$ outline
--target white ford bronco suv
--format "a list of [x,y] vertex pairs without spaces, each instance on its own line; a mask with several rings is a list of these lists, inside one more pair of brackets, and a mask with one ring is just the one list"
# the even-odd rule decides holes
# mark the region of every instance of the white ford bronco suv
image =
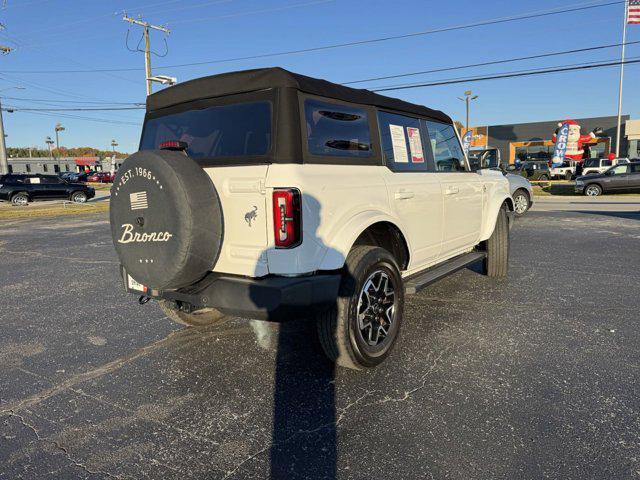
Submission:
[[268,68],[217,75],[188,81],[149,96],[139,151],[124,161],[113,184],[110,211],[112,235],[127,291],[139,294],[141,303],[155,298],[169,318],[188,325],[207,325],[228,314],[276,322],[314,316],[325,353],[340,365],[352,368],[374,367],[387,357],[400,331],[405,296],[472,263],[482,261],[486,275],[498,277],[507,275],[509,231],[513,208],[507,181],[499,171],[470,169],[451,118],[441,112],[363,90],[354,89],[275,68]]

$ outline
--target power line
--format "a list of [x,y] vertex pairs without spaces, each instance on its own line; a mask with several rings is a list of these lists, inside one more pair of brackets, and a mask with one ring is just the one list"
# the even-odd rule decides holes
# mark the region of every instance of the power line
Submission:
[[95,107],[97,108],[89,107],[60,108],[49,108],[11,107],[11,110],[16,111],[48,111],[52,112],[67,111],[111,111],[134,110],[143,110],[146,108],[142,106],[136,106],[134,107]]
[[[162,66],[158,68],[180,68],[214,64],[299,54],[370,44],[447,32],[532,19],[610,6],[622,4],[625,0],[618,0],[597,4],[579,4],[570,8],[547,10],[481,21],[477,22],[422,31],[399,35],[381,37],[357,41],[326,45],[317,47],[259,54],[247,56],[178,64]],[[38,74],[79,73],[121,72],[132,71],[140,71],[142,68],[126,68],[59,70],[3,70],[7,73]]]
[[454,79],[425,83],[384,87],[372,89],[372,91],[379,92],[409,89],[436,86],[482,81],[500,79],[512,78],[564,72],[572,71],[587,70],[606,67],[630,64],[640,63],[640,57],[633,57],[637,59],[622,62],[618,60],[605,63],[580,65],[579,66],[561,67],[549,69],[534,70],[522,72],[513,72],[501,74]]
[[[98,118],[67,114],[58,113],[36,112],[30,111],[32,112],[24,112],[25,114],[45,116],[58,118],[59,117],[95,122],[100,123],[104,123],[116,125],[130,126],[134,126],[139,127],[140,123],[113,120],[103,119]],[[1,110],[5,110],[4,108]]]
[[145,104],[142,102],[136,102],[98,101],[67,100],[49,99],[44,99],[30,98],[18,97],[2,96],[3,99],[17,100],[21,100],[33,102],[45,102],[62,103],[85,104],[97,104],[120,105],[125,105],[142,106]]
[[[553,52],[528,56],[477,63],[450,67],[446,67],[435,69],[401,74],[384,76],[345,82],[342,84],[347,85],[381,80],[385,80],[434,73],[485,66],[536,59],[572,54],[618,47],[623,43],[617,43],[577,49]],[[634,41],[623,44],[626,45],[639,44],[640,41]]]

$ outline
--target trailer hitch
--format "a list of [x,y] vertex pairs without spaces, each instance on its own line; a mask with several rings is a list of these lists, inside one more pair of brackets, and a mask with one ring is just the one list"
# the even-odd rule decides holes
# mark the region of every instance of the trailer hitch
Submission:
[[151,300],[151,297],[145,295],[141,295],[138,299],[138,303],[141,305],[145,305],[147,303]]

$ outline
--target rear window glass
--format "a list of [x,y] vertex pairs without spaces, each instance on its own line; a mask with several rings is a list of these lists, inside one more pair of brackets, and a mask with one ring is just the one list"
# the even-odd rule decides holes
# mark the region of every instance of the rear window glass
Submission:
[[263,156],[270,152],[272,135],[271,114],[271,103],[266,101],[218,106],[172,114],[146,120],[141,142],[140,150],[158,149],[160,144],[166,141],[181,141],[187,143],[187,152],[191,158],[198,160],[220,157]]
[[364,109],[310,99],[304,101],[305,116],[307,131],[308,149],[311,154],[325,156],[362,157],[370,157],[372,153],[371,139],[367,112]]

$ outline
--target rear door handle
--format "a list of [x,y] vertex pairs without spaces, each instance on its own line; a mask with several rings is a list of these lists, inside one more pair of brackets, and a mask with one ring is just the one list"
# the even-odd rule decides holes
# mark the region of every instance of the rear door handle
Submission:
[[450,186],[445,189],[445,194],[448,195],[453,195],[459,193],[459,188],[454,186]]
[[405,200],[413,198],[415,194],[411,191],[401,190],[399,191],[398,191],[394,194],[394,198],[397,200]]

